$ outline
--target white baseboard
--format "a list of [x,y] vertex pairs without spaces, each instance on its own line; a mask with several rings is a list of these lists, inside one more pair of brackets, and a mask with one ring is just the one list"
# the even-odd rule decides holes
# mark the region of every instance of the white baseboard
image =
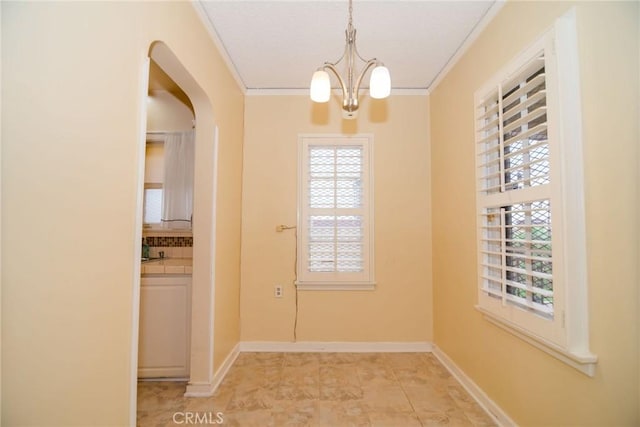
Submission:
[[186,388],[184,395],[184,397],[208,397],[212,396],[215,391],[215,389],[212,382],[202,382],[198,383],[189,383]]
[[518,426],[494,401],[490,399],[482,389],[470,378],[439,348],[433,344],[433,354],[447,369],[484,410],[494,419],[499,426],[504,427]]
[[223,380],[238,356],[240,345],[238,342],[227,356],[218,370],[215,374],[211,382],[203,383],[188,383],[184,397],[208,397],[213,395]]
[[186,377],[166,377],[168,378],[162,377],[158,377],[154,378],[138,378],[138,383],[151,382],[188,382],[190,378]]
[[319,342],[315,341],[299,342],[248,341],[240,342],[240,352],[352,352],[356,353],[373,352],[430,352],[433,345],[429,342]]

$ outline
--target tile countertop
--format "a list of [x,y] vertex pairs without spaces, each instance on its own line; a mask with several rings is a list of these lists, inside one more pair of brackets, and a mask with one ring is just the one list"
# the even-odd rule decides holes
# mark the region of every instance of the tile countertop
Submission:
[[181,275],[186,274],[192,274],[192,258],[164,258],[143,262],[141,265],[141,274],[177,274]]

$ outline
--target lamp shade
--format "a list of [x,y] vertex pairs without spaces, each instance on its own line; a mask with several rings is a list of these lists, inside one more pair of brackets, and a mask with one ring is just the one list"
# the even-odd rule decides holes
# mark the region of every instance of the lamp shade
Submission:
[[370,80],[370,96],[375,99],[382,99],[388,97],[390,94],[391,89],[390,74],[388,69],[384,66],[377,66],[372,70]]
[[310,97],[312,101],[320,103],[324,103],[329,101],[331,94],[331,87],[329,74],[326,71],[320,70],[314,72],[311,83],[310,88]]

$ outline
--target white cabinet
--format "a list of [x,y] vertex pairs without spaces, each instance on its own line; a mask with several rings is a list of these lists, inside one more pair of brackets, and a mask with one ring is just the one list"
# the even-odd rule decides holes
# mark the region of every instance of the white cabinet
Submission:
[[191,276],[183,275],[166,275],[154,277],[141,277],[139,342],[138,359],[138,378],[178,377],[189,378],[190,342],[191,304]]

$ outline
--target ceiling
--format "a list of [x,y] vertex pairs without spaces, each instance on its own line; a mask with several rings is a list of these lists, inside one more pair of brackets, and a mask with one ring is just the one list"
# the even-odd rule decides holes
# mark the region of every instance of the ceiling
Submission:
[[[334,62],[342,56],[345,44],[345,31],[348,21],[348,0],[198,0],[196,6],[238,79],[247,91],[280,90],[307,90],[312,73],[326,61]],[[451,61],[474,37],[496,12],[502,2],[493,0],[453,1],[415,0],[353,0],[353,24],[357,31],[357,48],[363,58],[377,57],[390,69],[393,90],[428,90]],[[369,85],[366,78],[363,87]]]

